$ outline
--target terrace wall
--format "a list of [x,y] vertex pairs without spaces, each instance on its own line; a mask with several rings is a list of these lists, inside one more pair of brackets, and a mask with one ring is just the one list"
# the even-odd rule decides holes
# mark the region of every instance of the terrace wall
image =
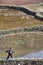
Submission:
[[28,59],[27,61],[27,59],[23,59],[19,60],[15,59],[17,60],[2,60],[0,61],[0,65],[43,65],[43,60],[32,60]]

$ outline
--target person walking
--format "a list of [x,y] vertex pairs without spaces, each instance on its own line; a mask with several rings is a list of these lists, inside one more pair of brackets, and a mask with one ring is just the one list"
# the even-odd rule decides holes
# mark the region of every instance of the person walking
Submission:
[[13,58],[12,55],[14,52],[12,51],[12,47],[8,47],[10,48],[5,51],[8,53],[7,59],[9,59],[9,57]]

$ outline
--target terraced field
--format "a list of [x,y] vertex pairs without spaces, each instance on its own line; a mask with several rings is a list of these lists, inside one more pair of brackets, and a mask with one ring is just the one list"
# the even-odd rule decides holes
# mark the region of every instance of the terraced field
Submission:
[[[42,33],[36,32],[38,33],[26,33],[22,34],[24,33],[20,34],[16,34],[5,36],[0,36],[0,57],[3,58],[1,57],[6,57],[7,53],[6,55],[5,50],[11,46],[13,49],[14,53],[13,57],[18,57],[26,55],[26,54],[38,51],[43,50],[43,33]],[[22,52],[21,53],[21,51],[22,51]]]
[[[0,58],[5,57],[6,57],[6,55],[5,50],[9,47],[11,46],[13,48],[14,52],[13,58],[14,57],[18,57],[26,55],[26,54],[38,51],[43,50],[43,33],[37,32],[35,33],[24,33],[20,34],[6,35],[8,36],[5,35],[1,36],[0,34]],[[8,9],[0,9],[0,30],[8,29],[15,28],[21,28],[30,27],[38,25],[43,25],[43,21],[42,21],[38,19],[36,19],[32,16],[30,16],[18,10],[14,10],[10,9],[12,10]],[[37,44],[36,45],[36,43],[37,43]],[[22,51],[22,52],[21,53],[21,51]],[[23,54],[23,52],[24,52],[24,53]]]
[[34,26],[38,25],[43,25],[42,22],[43,24],[43,21],[36,19],[35,18],[24,13],[18,10],[11,10],[7,9],[3,10],[0,9],[0,27],[1,31],[2,29],[6,29],[17,28],[21,28]]

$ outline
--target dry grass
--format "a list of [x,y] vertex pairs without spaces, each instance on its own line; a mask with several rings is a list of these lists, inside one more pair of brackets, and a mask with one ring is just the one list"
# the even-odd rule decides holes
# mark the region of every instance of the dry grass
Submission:
[[[21,28],[24,28],[24,27],[31,27],[31,26],[42,25],[42,21],[38,20],[31,16],[29,16],[20,11],[17,11],[17,10],[3,10],[3,11],[0,11],[0,29],[11,29],[11,28],[20,28],[21,27]],[[12,13],[12,14],[11,13]],[[10,14],[11,14],[11,15]]]
[[12,35],[8,36],[10,35],[6,36],[1,36],[0,39],[0,57],[6,57],[6,55],[5,50],[11,46],[13,49],[14,53],[13,57],[18,57],[23,56],[29,53],[35,52],[43,49],[43,34],[39,33],[26,33],[24,34],[20,34]]

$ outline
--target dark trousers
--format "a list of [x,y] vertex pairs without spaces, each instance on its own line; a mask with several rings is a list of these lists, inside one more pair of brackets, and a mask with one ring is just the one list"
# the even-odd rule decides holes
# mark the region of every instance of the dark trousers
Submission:
[[10,56],[12,59],[12,54],[8,54],[7,58],[8,60]]

